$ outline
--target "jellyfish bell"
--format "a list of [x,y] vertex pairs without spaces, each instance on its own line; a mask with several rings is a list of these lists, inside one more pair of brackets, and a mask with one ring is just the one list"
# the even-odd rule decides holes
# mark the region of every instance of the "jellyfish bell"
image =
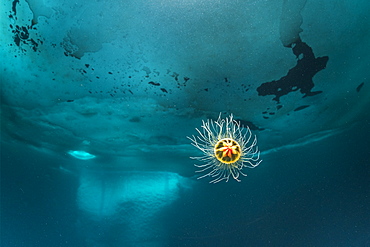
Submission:
[[239,143],[234,140],[231,138],[225,138],[220,140],[215,144],[214,151],[215,156],[220,162],[228,164],[232,164],[239,160],[241,155],[241,149]]
[[199,135],[199,136],[187,137],[192,141],[192,145],[199,149],[204,154],[199,157],[190,157],[204,163],[202,164],[195,164],[195,167],[202,168],[196,172],[207,172],[198,178],[210,177],[215,178],[209,182],[212,183],[217,183],[223,180],[229,181],[230,175],[237,181],[240,182],[239,175],[247,176],[242,170],[245,168],[255,168],[261,163],[260,156],[260,152],[257,145],[257,139],[248,126],[244,127],[239,121],[234,120],[232,114],[224,119],[221,119],[221,113],[216,121],[211,120],[203,121],[201,129],[195,128]]

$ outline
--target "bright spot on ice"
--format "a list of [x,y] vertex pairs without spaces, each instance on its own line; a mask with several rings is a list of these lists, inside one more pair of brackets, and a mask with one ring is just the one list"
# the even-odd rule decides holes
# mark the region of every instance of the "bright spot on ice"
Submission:
[[67,154],[69,154],[75,158],[82,160],[87,160],[95,158],[96,156],[84,151],[75,151],[71,150],[67,152],[69,153]]

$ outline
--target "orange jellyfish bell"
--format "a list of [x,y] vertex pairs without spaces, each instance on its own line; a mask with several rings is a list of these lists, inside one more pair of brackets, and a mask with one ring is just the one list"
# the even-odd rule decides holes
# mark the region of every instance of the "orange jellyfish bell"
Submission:
[[255,135],[253,136],[249,127],[245,127],[237,121],[233,119],[232,113],[228,118],[222,119],[220,115],[216,122],[211,120],[202,121],[202,125],[200,130],[196,128],[199,136],[187,137],[193,142],[191,144],[203,152],[203,156],[190,158],[203,162],[203,164],[195,164],[195,167],[202,168],[196,172],[205,172],[207,173],[197,178],[210,177],[214,179],[209,182],[211,183],[216,183],[224,180],[228,181],[231,175],[236,181],[240,182],[239,175],[247,176],[242,172],[243,168],[254,168],[260,164],[262,160],[260,160],[260,152],[257,146],[257,139]]

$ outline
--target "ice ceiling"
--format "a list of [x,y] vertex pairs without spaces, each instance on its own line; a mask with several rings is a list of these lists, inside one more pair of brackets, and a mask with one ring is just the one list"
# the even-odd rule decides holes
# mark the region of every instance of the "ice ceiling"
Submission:
[[370,60],[369,40],[368,1],[292,1],[225,1],[195,0],[95,1],[15,0],[1,2],[4,19],[1,23],[1,92],[2,136],[5,141],[20,141],[41,150],[65,156],[75,150],[98,156],[96,166],[109,164],[113,169],[171,171],[185,175],[192,175],[194,171],[190,157],[195,151],[189,144],[186,136],[194,134],[202,119],[215,118],[222,112],[225,116],[233,112],[235,118],[250,126],[258,138],[260,148],[264,151],[277,149],[283,146],[298,145],[317,140],[352,125],[366,114],[365,108],[370,102],[369,72]]

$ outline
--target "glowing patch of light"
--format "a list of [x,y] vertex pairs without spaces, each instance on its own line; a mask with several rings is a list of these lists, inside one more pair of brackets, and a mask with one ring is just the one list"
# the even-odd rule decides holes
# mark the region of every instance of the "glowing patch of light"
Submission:
[[78,202],[79,208],[96,216],[110,216],[116,214],[122,206],[128,207],[134,205],[133,208],[140,209],[140,214],[148,216],[154,214],[160,209],[177,199],[179,195],[179,187],[188,188],[190,181],[174,173],[164,172],[131,172],[105,173],[103,177],[99,174],[86,172],[80,179],[80,186],[78,190]]
[[[102,171],[100,172],[84,170],[80,174],[80,185],[77,192],[77,203],[80,210],[84,212],[81,223],[85,226],[86,231],[89,232],[91,222],[96,222],[102,225],[119,223],[119,230],[113,235],[117,239],[121,239],[125,244],[120,246],[148,246],[153,247],[168,246],[168,243],[163,243],[166,239],[171,237],[168,233],[166,226],[160,219],[165,216],[169,206],[179,198],[185,190],[192,188],[192,180],[170,172],[132,171],[116,172]],[[88,238],[95,242],[103,241],[101,237],[96,234]]]
[[88,160],[96,158],[96,156],[87,152],[83,151],[74,150],[76,151],[71,150],[67,152],[69,154],[75,158],[77,159],[84,160]]

